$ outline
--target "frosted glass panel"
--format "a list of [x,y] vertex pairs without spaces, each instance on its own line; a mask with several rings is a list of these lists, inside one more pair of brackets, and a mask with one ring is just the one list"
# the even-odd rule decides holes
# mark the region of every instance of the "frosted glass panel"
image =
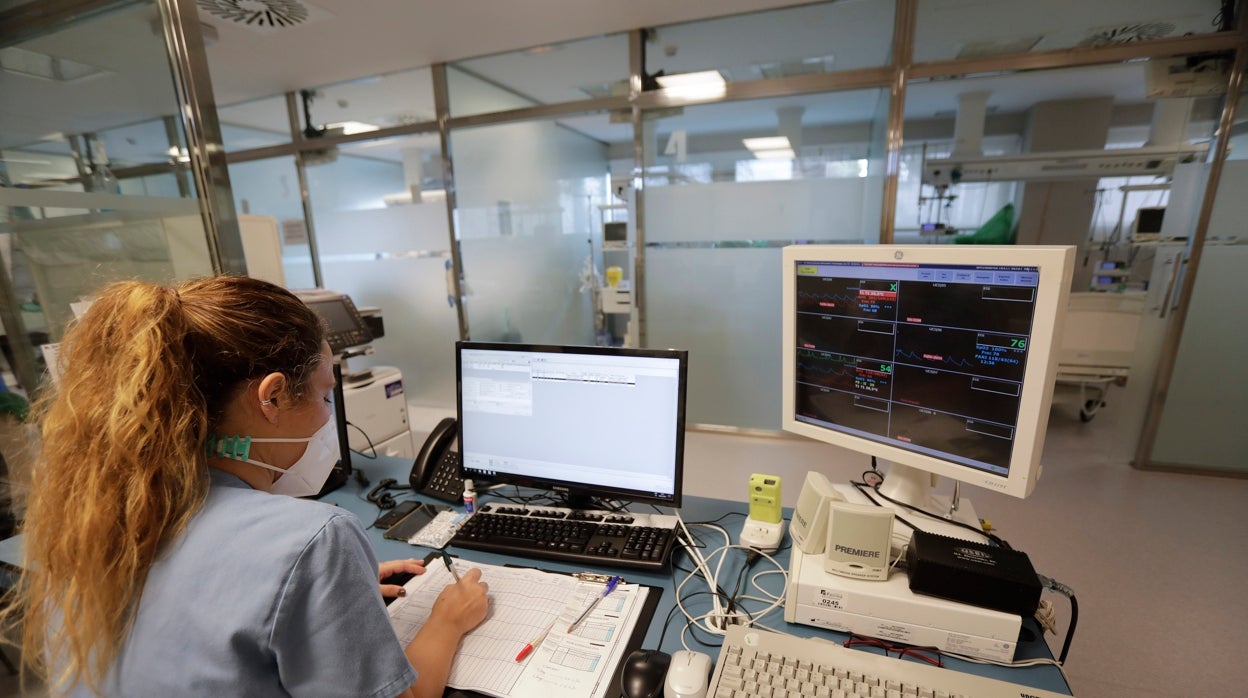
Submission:
[[465,306],[471,338],[480,341],[593,344],[595,338],[590,276],[593,240],[601,240],[599,206],[607,201],[607,157],[605,145],[551,121],[535,121],[453,131],[452,150],[456,168],[457,224],[465,278]]
[[1242,291],[1242,276],[1248,262],[1248,246],[1208,245],[1204,251],[1177,358],[1152,456],[1153,462],[1166,465],[1248,473],[1248,443],[1242,435],[1244,417],[1243,400],[1248,393],[1248,369],[1242,361],[1228,360],[1228,348],[1243,347],[1248,343],[1248,333],[1243,322],[1227,322],[1229,318],[1248,318],[1248,304]]
[[[688,418],[692,422],[778,430],[780,418],[780,247],[797,243],[871,243],[879,240],[883,184],[881,147],[889,100],[886,90],[871,89],[685,107],[681,113],[646,122],[645,153],[644,224],[647,346],[687,348],[691,353]],[[863,3],[879,10],[887,3]]]
[[1248,302],[1243,291],[1243,274],[1248,265],[1248,245],[1240,244],[1248,237],[1247,210],[1242,193],[1248,185],[1248,160],[1225,161],[1208,230],[1209,242],[1204,248],[1156,438],[1150,460],[1157,465],[1248,474],[1248,443],[1243,438],[1244,396],[1248,394],[1248,368],[1243,361],[1234,359],[1248,343],[1248,330],[1240,319],[1248,316]]
[[779,248],[761,249],[648,249],[646,259],[648,295],[647,311],[648,346],[687,349],[690,355],[687,413],[687,422],[731,425],[754,428],[779,429],[781,408],[781,363],[780,344],[781,322],[781,253]]
[[373,366],[396,366],[402,373],[408,403],[447,408],[455,405],[453,345],[458,337],[458,315],[448,300],[446,268],[450,260],[450,242],[445,203],[441,200],[406,204],[423,175],[414,149],[420,137],[401,141],[381,141],[351,147],[370,154],[367,158],[343,152],[334,162],[307,168],[323,286],[349,294],[358,307],[379,307],[387,334],[373,343],[374,355],[350,359],[350,371]]
[[857,178],[797,180],[782,182],[722,182],[700,185],[657,187],[646,191],[646,238],[648,243],[762,240],[807,240],[861,242],[870,239],[867,232],[878,230],[878,217],[868,220],[864,213],[867,194],[882,187],[880,178]]
[[378,365],[395,366],[401,371],[409,403],[453,409],[455,397],[453,344],[458,338],[458,320],[455,308],[448,301],[447,272],[450,256],[445,204],[439,202],[370,210],[325,212],[317,220],[324,287],[348,293],[358,307],[380,307],[386,335],[373,343],[375,355],[349,359],[351,371]]

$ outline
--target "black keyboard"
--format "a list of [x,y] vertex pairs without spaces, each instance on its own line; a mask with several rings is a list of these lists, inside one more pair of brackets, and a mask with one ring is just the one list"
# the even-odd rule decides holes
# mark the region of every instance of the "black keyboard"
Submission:
[[659,570],[665,567],[676,538],[676,516],[576,510],[562,508],[488,504],[462,524],[450,544],[456,547],[521,556],[641,569]]

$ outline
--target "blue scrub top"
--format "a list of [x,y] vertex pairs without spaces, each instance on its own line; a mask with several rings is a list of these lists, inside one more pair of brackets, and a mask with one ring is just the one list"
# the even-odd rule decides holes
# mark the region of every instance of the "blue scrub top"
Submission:
[[[417,677],[395,635],[379,592],[377,560],[360,522],[352,513],[331,505],[253,490],[233,475],[210,469],[213,483],[205,505],[189,523],[187,530],[160,556],[148,574],[133,626],[102,689],[110,696],[351,696],[391,698],[412,684]],[[91,695],[80,685],[70,695]]]

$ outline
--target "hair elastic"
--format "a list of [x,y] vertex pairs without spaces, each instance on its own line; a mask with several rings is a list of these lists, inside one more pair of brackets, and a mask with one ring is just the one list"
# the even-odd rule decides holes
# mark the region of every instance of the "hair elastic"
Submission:
[[221,457],[236,460],[248,460],[252,437],[228,436],[211,435],[206,442],[206,449],[209,457]]

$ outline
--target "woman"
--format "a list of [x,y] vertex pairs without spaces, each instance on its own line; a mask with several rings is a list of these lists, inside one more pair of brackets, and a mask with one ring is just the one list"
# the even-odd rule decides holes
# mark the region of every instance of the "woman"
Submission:
[[25,564],[13,610],[23,621],[23,654],[48,681],[52,694],[131,696],[182,695],[441,696],[457,643],[486,616],[486,586],[474,569],[442,592],[425,626],[406,649],[398,645],[377,586],[380,578],[398,571],[424,572],[418,561],[378,563],[358,519],[335,506],[293,498],[318,492],[338,456],[332,404],[332,360],[318,317],[293,295],[277,286],[247,278],[217,277],[166,287],[138,281],[110,285],[63,338],[60,386],[38,406],[43,437],[24,527]]

